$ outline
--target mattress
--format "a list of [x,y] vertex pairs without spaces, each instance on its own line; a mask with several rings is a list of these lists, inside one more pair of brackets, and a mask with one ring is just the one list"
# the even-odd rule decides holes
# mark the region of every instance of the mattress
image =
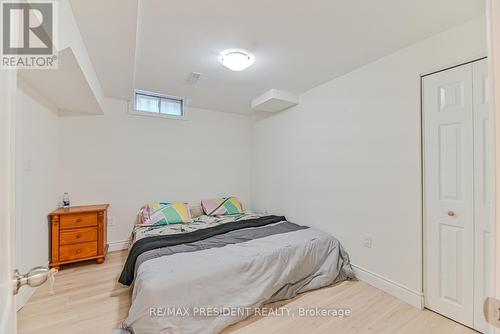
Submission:
[[122,333],[148,334],[153,333],[218,333],[226,327],[249,316],[263,304],[293,297],[299,293],[319,288],[354,277],[348,255],[335,237],[317,229],[288,222],[284,217],[255,215],[200,222],[199,226],[185,231],[166,229],[160,232],[153,230],[136,233],[136,237],[120,279],[121,283],[134,285],[131,309],[121,328]]

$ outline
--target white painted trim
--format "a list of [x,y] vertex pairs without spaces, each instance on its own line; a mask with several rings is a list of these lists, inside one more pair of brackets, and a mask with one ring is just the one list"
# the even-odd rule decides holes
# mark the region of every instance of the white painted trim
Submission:
[[[490,86],[490,91],[492,92],[490,108],[492,123],[492,135],[494,139],[492,147],[493,152],[492,157],[494,165],[494,172],[492,177],[494,186],[494,193],[492,209],[492,216],[494,220],[492,227],[493,243],[493,251],[491,260],[492,270],[493,297],[500,299],[500,209],[500,129],[500,94],[498,90],[500,86],[500,7],[499,1],[490,0],[486,0],[487,26],[488,57],[491,75]],[[500,334],[500,328],[496,328],[491,324],[489,328],[489,333],[493,333]]]
[[108,252],[119,251],[123,250],[128,248],[130,240],[129,239],[125,239],[127,240],[124,240],[108,242]]
[[405,286],[395,282],[380,275],[363,268],[354,264],[351,264],[354,270],[355,274],[358,279],[367,283],[390,294],[395,297],[419,309],[424,309],[424,304],[423,293],[421,292],[415,291]]

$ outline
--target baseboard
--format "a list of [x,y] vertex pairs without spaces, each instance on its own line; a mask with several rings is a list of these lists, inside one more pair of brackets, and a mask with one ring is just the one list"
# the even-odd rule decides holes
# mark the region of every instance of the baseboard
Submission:
[[367,283],[379,289],[384,291],[401,300],[417,308],[422,309],[424,308],[423,298],[423,294],[421,292],[415,291],[405,286],[390,280],[378,274],[372,272],[356,265],[352,264],[355,274],[358,279]]
[[119,241],[108,242],[108,252],[118,251],[123,250],[128,248],[130,240],[128,238],[127,240],[123,240]]

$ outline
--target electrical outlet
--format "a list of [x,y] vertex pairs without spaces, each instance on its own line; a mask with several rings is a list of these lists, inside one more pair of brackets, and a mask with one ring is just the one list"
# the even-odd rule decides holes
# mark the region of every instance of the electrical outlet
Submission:
[[363,245],[364,247],[368,248],[372,248],[373,238],[372,236],[368,234],[364,234]]

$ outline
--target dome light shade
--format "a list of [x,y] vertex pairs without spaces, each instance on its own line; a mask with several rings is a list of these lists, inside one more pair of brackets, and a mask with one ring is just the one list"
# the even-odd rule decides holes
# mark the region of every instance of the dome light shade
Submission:
[[243,71],[254,63],[254,56],[248,52],[244,50],[240,49],[230,49],[222,52],[218,60],[227,68],[234,71]]

